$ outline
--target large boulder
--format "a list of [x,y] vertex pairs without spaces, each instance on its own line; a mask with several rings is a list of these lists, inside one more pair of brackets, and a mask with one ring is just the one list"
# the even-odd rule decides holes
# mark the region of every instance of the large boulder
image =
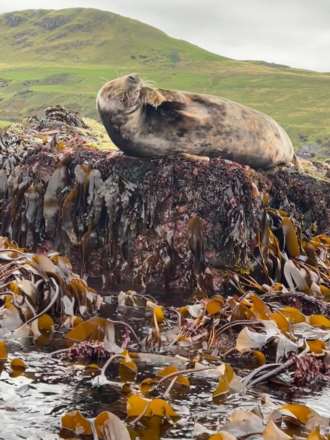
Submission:
[[328,168],[309,164],[309,173],[302,173],[293,168],[281,168],[261,173],[235,163],[219,159],[201,160],[178,158],[151,160],[128,157],[116,151],[101,151],[93,147],[99,140],[78,116],[60,108],[48,109],[42,119],[34,118],[12,127],[0,134],[0,232],[24,247],[41,252],[54,249],[70,257],[75,270],[87,277],[89,283],[108,292],[131,289],[162,295],[189,294],[197,288],[207,289],[210,293],[220,291],[224,272],[232,267],[246,272],[252,269],[265,211],[271,207],[283,209],[294,216],[303,226],[303,233],[308,235],[330,231],[330,201]]

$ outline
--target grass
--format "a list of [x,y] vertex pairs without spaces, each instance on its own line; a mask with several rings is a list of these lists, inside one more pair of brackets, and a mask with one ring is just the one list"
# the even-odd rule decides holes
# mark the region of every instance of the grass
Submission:
[[[171,38],[159,30],[130,19],[106,12],[89,9],[70,9],[59,11],[27,11],[0,16],[0,29],[2,37],[0,41],[1,60],[0,71],[0,120],[15,120],[39,111],[46,106],[58,103],[79,111],[87,117],[96,118],[95,97],[98,90],[105,81],[129,72],[137,72],[161,87],[174,88],[218,95],[235,100],[270,114],[286,128],[297,147],[306,142],[317,143],[326,149],[330,141],[330,74],[312,72],[257,62],[241,62],[215,55],[183,41]],[[17,23],[12,27],[13,16]]]
[[8,127],[11,123],[11,121],[5,120],[0,120],[0,129],[2,129]]

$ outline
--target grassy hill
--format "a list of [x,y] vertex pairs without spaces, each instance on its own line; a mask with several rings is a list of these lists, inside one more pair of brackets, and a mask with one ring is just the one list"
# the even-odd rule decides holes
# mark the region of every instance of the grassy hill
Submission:
[[157,29],[137,21],[108,12],[91,9],[66,9],[62,10],[30,10],[0,15],[0,127],[11,121],[36,112],[47,105],[59,103],[80,111],[86,116],[95,117],[95,97],[98,89],[105,81],[120,75],[134,71],[160,86],[220,95],[246,104],[272,115],[286,128],[297,146],[303,143],[317,143],[321,149],[330,151],[330,74],[311,72],[262,62],[236,61],[213,54],[186,42],[172,38]]

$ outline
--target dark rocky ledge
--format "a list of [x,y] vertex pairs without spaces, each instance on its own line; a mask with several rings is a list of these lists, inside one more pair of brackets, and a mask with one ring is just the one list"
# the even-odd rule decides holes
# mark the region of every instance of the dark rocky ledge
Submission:
[[199,286],[211,293],[219,291],[224,278],[225,269],[236,267],[246,270],[251,269],[265,210],[271,207],[284,209],[301,224],[302,234],[309,235],[330,231],[330,201],[329,168],[305,163],[308,172],[300,173],[293,168],[283,168],[261,173],[235,163],[217,159],[207,161],[178,158],[151,160],[132,158],[113,151],[101,151],[89,146],[98,142],[79,116],[59,108],[47,110],[44,118],[33,118],[0,133],[0,232],[24,247],[36,251],[55,249],[69,257],[76,271],[88,278],[88,282],[106,292],[131,289],[162,295],[189,294]]

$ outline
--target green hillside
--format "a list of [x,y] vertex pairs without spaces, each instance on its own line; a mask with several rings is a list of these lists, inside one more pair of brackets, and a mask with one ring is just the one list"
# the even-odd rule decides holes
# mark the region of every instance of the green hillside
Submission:
[[272,115],[286,128],[297,146],[303,143],[317,143],[321,149],[330,151],[330,74],[312,72],[259,62],[242,62],[215,55],[186,42],[171,38],[161,31],[137,21],[111,13],[90,9],[67,9],[58,11],[32,10],[0,15],[0,127],[11,121],[36,112],[45,106],[59,103],[80,111],[86,116],[95,117],[95,96],[100,86],[107,80],[133,71],[160,86],[216,94],[244,103]]

